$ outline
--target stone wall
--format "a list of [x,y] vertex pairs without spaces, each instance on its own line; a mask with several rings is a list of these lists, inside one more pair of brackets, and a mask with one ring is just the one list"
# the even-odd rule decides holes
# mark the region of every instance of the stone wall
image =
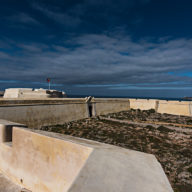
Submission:
[[63,98],[65,99],[0,99],[0,119],[4,119],[21,123],[25,124],[31,128],[37,128],[46,125],[51,125],[62,124],[66,122],[87,118],[91,116],[99,115],[126,110],[130,110],[129,103],[129,99],[94,99],[90,102],[87,103],[87,101],[85,98],[79,99]]
[[130,103],[128,99],[115,99],[107,98],[103,99],[99,98],[95,98],[92,100],[93,108],[93,114],[98,115],[103,115],[105,114],[118,112],[128,110],[130,109]]
[[180,115],[191,116],[192,114],[192,102],[190,101],[172,101],[162,100],[144,99],[129,99],[130,101],[130,108],[135,109],[145,110],[154,109],[156,112],[161,113],[165,113],[169,114]]
[[156,100],[148,99],[129,99],[130,103],[130,108],[135,109],[145,110],[154,109],[156,108],[156,102],[157,102]]
[[71,103],[67,104],[59,104],[41,105],[37,104],[33,105],[21,105],[13,106],[15,105],[9,106],[0,106],[0,118],[25,124],[30,127],[32,128],[36,128],[47,125],[59,124],[63,124],[63,123],[75,120],[86,118],[88,117],[88,113],[87,106],[85,103],[77,103],[69,104]]
[[165,113],[177,115],[181,115],[190,116],[192,115],[191,106],[192,102],[188,101],[173,101],[159,100],[159,102],[157,112],[161,113]]
[[62,99],[4,99],[0,99],[0,119],[4,119],[20,123],[25,124],[31,128],[36,128],[40,127],[44,125],[51,125],[62,124],[66,122],[87,118],[91,116],[99,115],[103,115],[109,113],[113,113],[127,110],[131,109],[138,109],[145,110],[154,109],[160,113],[166,113],[170,114],[192,116],[192,101],[171,101],[161,100],[139,99],[114,99],[108,98],[104,99],[98,98],[94,98],[89,102],[84,98],[78,99],[64,98]]

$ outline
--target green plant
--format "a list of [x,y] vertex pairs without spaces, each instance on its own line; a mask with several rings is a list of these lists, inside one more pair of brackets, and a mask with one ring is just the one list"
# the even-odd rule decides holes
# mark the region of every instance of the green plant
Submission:
[[192,173],[192,167],[190,167],[186,170],[188,170],[188,172]]

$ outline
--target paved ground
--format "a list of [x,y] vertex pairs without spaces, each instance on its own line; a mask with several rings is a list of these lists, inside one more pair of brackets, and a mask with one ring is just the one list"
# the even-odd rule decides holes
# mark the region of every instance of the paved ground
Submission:
[[154,154],[161,164],[173,187],[176,192],[192,192],[192,131],[192,117],[179,116],[173,115],[155,113],[154,110],[143,111],[139,110],[131,110],[118,113],[109,114],[101,117],[99,117],[81,120],[54,126],[44,127],[41,129],[43,130],[61,133],[106,143],[144,152]]

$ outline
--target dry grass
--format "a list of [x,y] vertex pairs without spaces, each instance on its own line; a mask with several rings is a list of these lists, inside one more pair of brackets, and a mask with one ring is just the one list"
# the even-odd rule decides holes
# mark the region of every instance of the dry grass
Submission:
[[[104,120],[98,117],[94,118],[86,119],[63,124],[65,125],[58,125],[54,126],[44,127],[41,129],[48,131],[56,132],[98,141],[126,148],[140,151],[148,153],[154,154],[158,160],[161,164],[173,187],[176,192],[192,192],[192,150],[191,146],[192,142],[192,136],[190,132],[188,133],[180,131],[172,130],[164,125],[160,125],[158,126],[130,124],[119,122],[115,122],[108,120]],[[144,111],[136,110],[131,110],[118,113],[109,114],[104,117],[109,117],[117,119],[126,120],[130,120],[136,122],[146,121],[163,122],[167,122],[181,124],[192,124],[192,118],[183,116],[179,116],[155,113],[153,110]],[[192,128],[187,127],[188,130]]]

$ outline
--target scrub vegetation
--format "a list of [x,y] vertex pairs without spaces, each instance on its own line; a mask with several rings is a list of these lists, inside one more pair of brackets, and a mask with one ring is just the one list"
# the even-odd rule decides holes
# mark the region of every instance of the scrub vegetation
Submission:
[[155,110],[148,110],[144,111],[138,110],[130,110],[117,113],[110,114],[82,120],[70,122],[63,125],[59,125],[44,127],[42,127],[42,130],[50,131],[84,138],[114,145],[130,149],[144,152],[154,154],[162,166],[173,187],[175,192],[192,192],[192,127],[192,118],[190,117],[172,115],[155,113]]

